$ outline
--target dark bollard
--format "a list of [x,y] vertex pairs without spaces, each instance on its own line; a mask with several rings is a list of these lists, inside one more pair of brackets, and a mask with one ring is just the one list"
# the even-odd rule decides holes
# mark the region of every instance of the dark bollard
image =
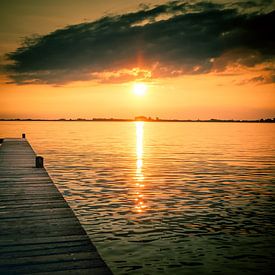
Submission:
[[23,139],[27,138],[26,137],[25,133],[23,133],[22,136]]
[[39,156],[36,156],[36,168],[43,168],[44,167],[44,163],[42,162],[44,162],[43,157]]

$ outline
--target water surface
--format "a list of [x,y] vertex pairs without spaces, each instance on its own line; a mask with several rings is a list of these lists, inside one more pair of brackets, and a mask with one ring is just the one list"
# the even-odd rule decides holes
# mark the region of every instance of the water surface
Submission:
[[1,136],[18,137],[24,131],[36,152],[44,156],[48,171],[60,190],[75,212],[101,254],[115,274],[271,274],[274,255],[274,219],[275,125],[254,123],[167,123],[119,122],[0,122]]

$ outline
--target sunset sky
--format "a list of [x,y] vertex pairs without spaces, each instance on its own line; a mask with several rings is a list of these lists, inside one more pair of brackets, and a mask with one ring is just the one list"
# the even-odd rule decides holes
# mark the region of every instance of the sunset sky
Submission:
[[[187,119],[254,119],[275,117],[275,35],[274,31],[275,13],[275,2],[271,0],[227,1],[174,1],[146,0],[142,1],[124,0],[46,0],[0,0],[0,118],[88,118],[99,117],[132,118],[139,115],[144,115],[153,117]],[[140,87],[145,91],[139,92]]]

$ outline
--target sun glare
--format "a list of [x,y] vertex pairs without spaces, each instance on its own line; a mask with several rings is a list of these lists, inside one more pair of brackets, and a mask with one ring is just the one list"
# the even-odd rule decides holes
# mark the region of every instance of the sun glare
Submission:
[[138,96],[142,96],[145,95],[146,92],[148,87],[147,86],[146,84],[142,83],[135,83],[133,87],[133,93]]

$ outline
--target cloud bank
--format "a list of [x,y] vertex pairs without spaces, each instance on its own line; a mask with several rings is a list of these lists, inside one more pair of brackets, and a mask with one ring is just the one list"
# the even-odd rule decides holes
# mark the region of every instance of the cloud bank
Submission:
[[274,75],[275,35],[274,31],[275,13],[272,9],[273,1],[261,1],[252,0],[226,4],[207,2],[174,1],[151,7],[141,5],[138,11],[120,15],[112,15],[103,17],[96,21],[67,26],[46,35],[26,38],[20,47],[16,51],[6,54],[10,64],[5,67],[11,79],[11,83],[22,84],[39,83],[60,85],[76,81],[95,80],[101,82],[120,83],[138,79],[147,79],[178,76],[190,74],[203,74],[213,72],[225,72],[229,66],[242,66],[250,68],[260,65],[264,67],[264,72],[269,77],[259,76],[259,81],[263,83],[269,80],[274,82]]

